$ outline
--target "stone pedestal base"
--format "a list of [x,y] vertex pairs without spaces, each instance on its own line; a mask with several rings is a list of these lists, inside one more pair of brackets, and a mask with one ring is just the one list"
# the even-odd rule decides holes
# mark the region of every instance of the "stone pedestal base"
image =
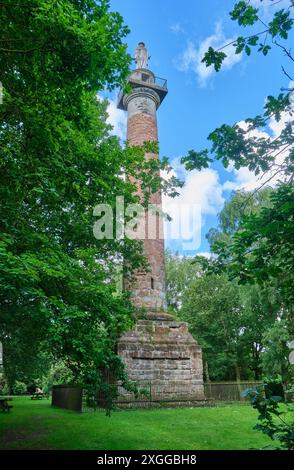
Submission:
[[190,402],[204,400],[202,359],[201,349],[188,331],[187,323],[175,321],[172,316],[165,313],[149,313],[146,318],[138,321],[134,329],[124,334],[118,342],[118,352],[124,363],[129,379],[138,382],[141,387],[145,382],[150,385],[150,401],[175,402]]

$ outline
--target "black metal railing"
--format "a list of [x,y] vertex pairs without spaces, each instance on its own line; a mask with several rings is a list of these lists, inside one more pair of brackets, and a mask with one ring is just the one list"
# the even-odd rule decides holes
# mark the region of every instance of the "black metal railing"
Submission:
[[[182,381],[163,382],[159,383],[157,381],[143,380],[134,382],[133,383],[135,391],[127,390],[119,383],[108,383],[107,387],[100,393],[90,394],[85,390],[83,390],[82,403],[82,411],[85,412],[97,409],[109,408],[109,403],[119,408],[131,408],[167,406],[177,407],[182,406],[213,406],[221,403],[225,404],[234,402],[248,404],[250,399],[244,396],[243,392],[247,389],[252,389],[262,386],[266,395],[266,387],[264,383],[260,381],[218,382],[194,383],[191,387],[191,382],[186,384]],[[287,402],[293,403],[294,399],[294,393],[284,391],[284,397]]]
[[[129,406],[148,407],[156,406],[156,404],[188,404],[200,402],[203,405],[210,405],[216,402],[245,402],[248,400],[243,397],[242,393],[245,389],[256,387],[263,382],[246,381],[240,382],[215,382],[195,384],[191,387],[191,384],[180,381],[174,381],[163,387],[162,384],[147,380],[135,382],[136,388],[136,392],[129,391],[124,388],[118,383],[109,385],[116,388],[117,396],[113,402],[119,407]],[[99,393],[95,399],[97,407],[105,408],[106,398],[103,393]]]
[[167,89],[167,79],[166,79],[159,77],[156,76],[155,79],[155,85],[160,86],[162,88]]

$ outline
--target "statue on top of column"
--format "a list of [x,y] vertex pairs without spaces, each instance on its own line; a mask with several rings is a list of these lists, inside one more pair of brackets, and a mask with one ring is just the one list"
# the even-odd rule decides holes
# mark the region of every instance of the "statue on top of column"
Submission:
[[140,42],[136,48],[135,54],[135,58],[136,68],[139,69],[147,69],[148,67],[148,61],[150,58],[148,55],[148,51],[143,42]]

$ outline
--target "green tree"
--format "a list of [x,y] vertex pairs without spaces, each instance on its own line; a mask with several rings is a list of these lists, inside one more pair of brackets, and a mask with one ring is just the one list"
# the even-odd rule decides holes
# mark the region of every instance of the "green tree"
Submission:
[[242,309],[241,331],[242,333],[239,339],[239,347],[246,359],[246,364],[253,373],[254,380],[261,380],[264,375],[269,375],[270,368],[265,367],[264,357],[267,346],[266,336],[276,322],[280,312],[280,304],[277,290],[270,286],[261,287],[256,284],[253,285],[239,286]]
[[[240,378],[261,380],[263,373],[263,356],[267,350],[265,335],[269,329],[273,327],[281,314],[280,294],[277,287],[269,284],[260,287],[257,283],[250,285],[239,285],[237,278],[233,282],[225,275],[209,277],[210,266],[214,266],[216,262],[213,257],[209,260],[197,256],[196,260],[167,256],[167,288],[170,295],[168,299],[171,305],[177,310],[177,314],[188,322],[192,332],[203,348],[205,362],[208,366],[212,378],[225,379]],[[226,248],[231,244],[232,238],[239,228],[244,216],[248,217],[252,214],[260,214],[262,207],[270,207],[273,189],[267,188],[257,193],[240,191],[233,194],[218,216],[219,224],[217,228],[210,230],[207,236],[213,254],[221,243]],[[226,339],[223,326],[228,322],[230,326],[226,327]]]
[[109,10],[109,0],[30,0],[23,2],[8,1],[0,3],[1,36],[0,41],[0,65],[4,96],[0,111],[1,120],[0,131],[1,170],[0,177],[0,305],[0,339],[4,347],[4,367],[11,386],[21,373],[32,380],[44,351],[56,361],[61,360],[70,368],[76,380],[103,382],[105,370],[111,369],[115,377],[124,377],[122,366],[115,352],[116,338],[132,324],[132,307],[126,293],[117,293],[117,275],[114,266],[124,258],[126,275],[144,264],[140,242],[130,240],[94,239],[93,228],[96,219],[92,212],[98,203],[107,203],[115,210],[116,196],[124,196],[126,204],[135,201],[133,185],[121,176],[136,174],[138,166],[142,168],[141,177],[147,195],[157,189],[161,183],[159,178],[150,178],[150,169],[144,161],[144,152],[152,145],[147,143],[141,148],[122,148],[118,139],[110,134],[111,127],[107,123],[106,102],[97,99],[98,91],[124,86],[131,61],[123,41],[129,31],[119,14]]
[[212,380],[239,380],[241,375],[241,367],[244,362],[239,353],[238,343],[240,334],[240,320],[241,312],[238,285],[231,282],[223,275],[212,275],[210,276],[203,276],[192,281],[186,290],[179,316],[189,324],[190,331],[202,347],[204,362],[208,364],[208,368],[205,364],[206,373]]
[[[246,126],[224,124],[210,133],[208,138],[211,143],[211,148],[198,151],[191,150],[182,160],[188,169],[199,169],[207,167],[214,159],[222,162],[225,168],[232,162],[236,169],[246,167],[257,175],[263,175],[264,181],[259,189],[267,184],[274,178],[279,178],[277,189],[270,196],[270,205],[262,208],[261,212],[248,214],[241,217],[233,237],[228,239],[225,233],[220,240],[219,234],[211,233],[211,240],[214,236],[213,249],[217,256],[214,265],[214,272],[219,272],[226,268],[229,277],[243,283],[259,284],[265,289],[269,286],[278,291],[279,305],[279,314],[287,323],[287,330],[292,338],[294,334],[293,321],[293,278],[294,256],[293,242],[294,238],[294,203],[293,180],[294,171],[293,108],[293,87],[285,87],[278,96],[268,96],[263,112],[257,116],[246,119]],[[249,28],[250,33],[246,36],[240,36],[233,41],[236,55],[244,51],[248,56],[256,46],[262,55],[270,55],[271,47],[276,47],[288,58],[289,67],[293,66],[294,60],[289,43],[289,35],[294,23],[292,15],[294,4],[293,0],[289,0],[288,7],[273,10],[272,18],[266,23],[261,19],[259,8],[249,2],[240,1],[236,3],[230,14],[232,20],[237,22],[242,27]],[[203,57],[203,62],[208,66],[214,66],[216,71],[220,71],[226,55],[225,51],[227,44],[220,50],[209,49]],[[285,126],[276,138],[266,137],[257,131],[266,130],[270,118],[280,122],[283,116]],[[284,77],[287,81],[294,79],[290,70],[283,67]],[[278,5],[279,1],[272,4]]]
[[233,236],[229,244],[222,241],[215,243],[214,247],[218,257],[214,264],[216,269],[226,269],[231,278],[237,278],[244,283],[257,283],[261,285],[271,285],[279,289],[280,309],[284,318],[288,321],[289,331],[293,336],[293,275],[294,261],[293,254],[294,226],[293,222],[294,210],[294,192],[293,187],[287,184],[279,187],[271,196],[271,206],[262,208],[259,214],[252,214],[243,220],[239,228]]
[[218,241],[227,245],[230,243],[232,235],[234,235],[240,226],[244,217],[253,214],[259,213],[262,207],[269,207],[271,203],[270,197],[273,191],[273,189],[269,187],[256,192],[255,191],[249,192],[242,190],[237,191],[232,193],[231,197],[226,201],[222,210],[218,215],[218,227],[210,229],[206,237],[209,242],[211,251],[214,252],[214,246],[216,243],[216,250]]
[[0,59],[4,98],[0,111],[1,115],[0,137],[1,157],[1,238],[0,242],[1,312],[1,338],[4,348],[4,366],[10,385],[16,380],[21,370],[30,379],[41,359],[44,350],[53,356],[63,358],[78,377],[84,378],[87,369],[118,368],[113,350],[116,335],[130,324],[130,307],[124,298],[113,297],[114,287],[111,281],[111,257],[130,249],[127,245],[120,248],[106,239],[97,243],[91,231],[94,223],[93,210],[95,204],[103,201],[113,205],[116,194],[123,194],[130,200],[130,189],[120,178],[121,169],[131,157],[123,152],[117,139],[109,135],[110,128],[106,123],[106,103],[97,102],[96,93],[105,86],[112,87],[123,84],[131,61],[122,41],[128,31],[119,14],[109,12],[109,2],[79,1],[56,1],[35,0],[24,3],[10,1],[0,4],[1,38]]
[[[282,312],[281,305],[280,293],[276,283],[265,283],[261,286],[256,282],[249,285],[240,286],[239,290],[240,302],[242,306],[242,321],[241,326],[240,347],[247,356],[248,368],[254,372],[254,379],[260,380],[263,372],[262,359],[264,351],[264,335],[274,324]],[[211,229],[207,236],[213,253],[219,253],[219,247],[222,246],[224,250],[228,250],[232,242],[234,236],[239,230],[244,218],[260,214],[263,208],[270,208],[272,204],[271,197],[274,192],[272,188],[265,188],[258,192],[253,191],[251,192],[239,191],[233,194],[231,198],[225,203],[224,207],[218,216],[219,222],[217,229]],[[213,266],[219,262],[219,258],[209,263]],[[235,280],[240,281],[236,272]],[[228,264],[232,261],[230,257]]]
[[289,384],[293,381],[294,371],[294,365],[289,363],[289,358],[290,350],[288,345],[292,340],[292,336],[289,331],[288,322],[282,319],[278,319],[263,335],[264,349],[262,356],[262,362],[263,370],[266,376],[270,377],[281,376],[283,383]]
[[170,252],[166,252],[165,262],[167,282],[166,283],[166,289],[167,305],[172,311],[177,312],[181,308],[186,292],[192,281],[198,278],[201,273],[201,266],[194,261],[193,258],[185,257],[181,257],[178,255],[174,255]]

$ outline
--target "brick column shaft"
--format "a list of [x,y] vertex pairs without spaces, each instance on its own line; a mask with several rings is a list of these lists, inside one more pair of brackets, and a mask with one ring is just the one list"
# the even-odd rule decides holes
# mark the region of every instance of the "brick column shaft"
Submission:
[[[136,273],[134,285],[124,285],[132,291],[132,299],[136,307],[143,307],[150,311],[157,311],[165,309],[166,304],[165,299],[165,276],[164,253],[163,222],[161,217],[156,216],[157,227],[154,239],[143,239],[144,253],[147,259],[150,268],[150,272],[144,272]],[[147,141],[158,142],[157,118],[156,113],[160,100],[155,92],[151,91],[147,88],[141,87],[134,89],[132,93],[126,97],[126,105],[128,113],[127,134],[127,140],[130,146],[141,145]],[[151,195],[150,203],[155,204],[161,208],[161,191]],[[147,153],[145,156],[146,159],[160,158],[157,154]],[[138,185],[138,194],[142,196],[139,183]],[[148,233],[147,213],[145,218],[147,231]]]

